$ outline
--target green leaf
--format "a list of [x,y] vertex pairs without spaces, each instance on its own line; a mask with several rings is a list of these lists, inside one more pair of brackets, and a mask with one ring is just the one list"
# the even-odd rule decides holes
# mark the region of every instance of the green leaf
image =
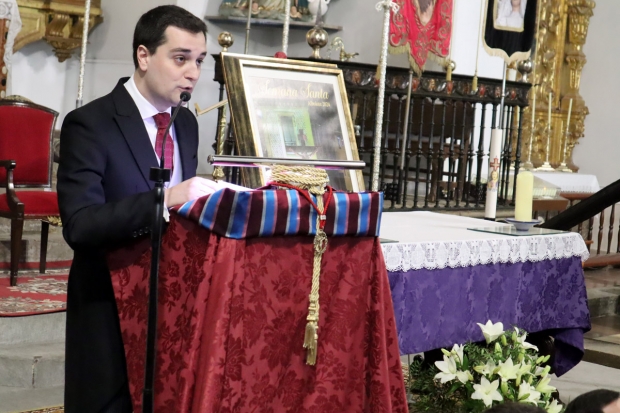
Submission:
[[461,383],[457,381],[451,387],[447,393],[447,395],[451,395],[452,394],[460,387],[461,387]]
[[465,353],[463,356],[463,370],[468,370],[469,368],[469,359],[467,355]]

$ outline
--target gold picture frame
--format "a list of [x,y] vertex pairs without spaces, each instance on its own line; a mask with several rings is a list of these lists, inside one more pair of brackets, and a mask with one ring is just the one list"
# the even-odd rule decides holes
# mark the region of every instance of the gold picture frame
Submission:
[[[359,160],[352,120],[342,71],[334,64],[279,59],[228,53],[221,53],[222,64],[238,152],[242,156],[328,160]],[[337,189],[355,192],[365,191],[362,172],[358,170],[338,171],[328,171],[331,186]],[[266,184],[267,174],[263,168],[242,168],[242,179],[245,186],[256,188]]]

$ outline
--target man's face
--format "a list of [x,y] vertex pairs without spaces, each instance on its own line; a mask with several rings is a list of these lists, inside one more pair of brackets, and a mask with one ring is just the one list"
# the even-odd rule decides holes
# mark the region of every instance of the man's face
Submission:
[[200,69],[207,52],[205,36],[201,33],[192,33],[170,25],[164,32],[165,42],[156,49],[155,53],[151,54],[145,46],[140,46],[137,51],[139,68],[138,74],[140,78],[138,87],[140,91],[151,104],[161,111],[177,104],[180,99],[181,92],[186,91],[191,93],[200,76]]
[[620,399],[619,399],[608,405],[603,408],[603,413],[620,413]]

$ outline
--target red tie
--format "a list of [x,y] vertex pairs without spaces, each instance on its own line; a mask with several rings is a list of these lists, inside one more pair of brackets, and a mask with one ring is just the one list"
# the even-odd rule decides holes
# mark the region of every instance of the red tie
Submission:
[[[157,127],[157,131],[155,147],[155,151],[160,160],[162,156],[162,147],[164,138],[164,134],[171,117],[170,114],[165,112],[166,113],[159,113],[153,116]],[[169,169],[172,171],[173,167],[174,147],[174,143],[170,135],[166,140],[165,151],[164,168]]]

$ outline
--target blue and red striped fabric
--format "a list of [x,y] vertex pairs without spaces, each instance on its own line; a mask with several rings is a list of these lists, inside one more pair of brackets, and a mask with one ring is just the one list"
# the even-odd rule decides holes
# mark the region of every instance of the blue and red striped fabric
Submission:
[[[196,221],[202,226],[222,236],[235,239],[281,235],[315,235],[317,213],[308,200],[294,190],[271,189],[241,192],[226,188],[212,194],[184,204],[177,208],[172,209],[180,215]],[[377,192],[354,193],[334,192],[333,198],[328,207],[325,231],[328,236],[378,236],[383,206],[383,193]],[[315,203],[316,198],[311,195]]]

